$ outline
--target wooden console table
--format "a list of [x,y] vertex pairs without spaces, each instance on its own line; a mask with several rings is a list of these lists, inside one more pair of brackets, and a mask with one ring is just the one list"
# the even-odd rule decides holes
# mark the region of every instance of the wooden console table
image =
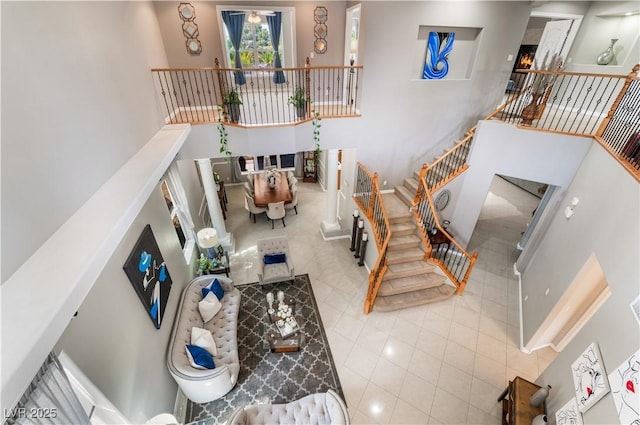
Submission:
[[535,417],[545,413],[544,403],[539,407],[532,406],[529,402],[531,397],[540,387],[520,377],[515,377],[513,381],[510,381],[508,386],[500,396],[497,402],[502,402],[502,425],[530,425]]

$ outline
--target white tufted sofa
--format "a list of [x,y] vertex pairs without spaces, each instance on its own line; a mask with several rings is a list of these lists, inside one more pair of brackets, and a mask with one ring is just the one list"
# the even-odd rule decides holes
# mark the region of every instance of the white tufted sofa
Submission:
[[[239,360],[237,346],[237,324],[240,305],[240,292],[234,286],[232,280],[222,275],[205,275],[193,279],[183,291],[180,304],[177,312],[169,345],[167,363],[169,371],[187,397],[197,403],[202,403],[216,400],[230,391],[236,383],[239,371]],[[191,327],[198,327],[206,329],[212,333],[216,346],[218,355],[214,357],[215,369],[209,370],[194,369],[190,364],[185,351],[185,345],[191,342]],[[225,292],[221,302],[223,308],[208,322],[204,324],[198,309],[198,304],[202,299],[201,288],[209,284],[214,278],[218,279],[223,287]]]
[[255,404],[236,409],[225,424],[229,425],[305,424],[310,425],[348,425],[350,421],[345,403],[335,391],[329,389],[326,393],[315,393],[302,398],[296,401],[285,404]]
[[[286,237],[276,237],[274,238],[262,239],[257,241],[258,265],[258,279],[260,284],[269,283],[276,283],[295,279],[294,265],[289,250],[288,241]],[[270,264],[264,264],[264,254],[277,254],[282,253],[286,254],[286,263]]]

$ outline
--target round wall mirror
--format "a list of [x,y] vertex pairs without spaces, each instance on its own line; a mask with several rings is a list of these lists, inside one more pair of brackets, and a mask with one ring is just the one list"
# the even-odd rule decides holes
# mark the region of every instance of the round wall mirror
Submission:
[[445,189],[436,197],[435,202],[435,206],[438,211],[441,211],[445,209],[449,202],[450,201],[451,193],[448,189]]
[[187,49],[190,54],[194,55],[198,55],[202,52],[202,47],[200,41],[196,39],[187,39],[186,42]]
[[316,39],[314,43],[314,51],[317,53],[325,53],[327,49],[327,45],[325,40],[323,39]]
[[195,10],[193,6],[189,3],[180,3],[179,8],[178,6],[180,16],[182,20],[187,21],[191,21],[195,19]]

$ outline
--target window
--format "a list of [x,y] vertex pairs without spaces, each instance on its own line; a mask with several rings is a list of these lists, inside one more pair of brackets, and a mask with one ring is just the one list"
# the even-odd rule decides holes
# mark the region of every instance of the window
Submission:
[[222,19],[221,12],[225,10],[243,12],[247,17],[254,11],[261,20],[257,23],[251,23],[245,18],[240,48],[240,57],[243,68],[270,68],[274,66],[274,51],[266,18],[267,15],[277,11],[282,13],[282,25],[279,49],[280,56],[283,67],[295,67],[294,24],[294,8],[280,8],[245,9],[227,6],[218,6],[218,16],[222,38],[224,43],[226,66],[230,68],[235,67],[235,51],[225,24]]
[[170,216],[172,222],[177,235],[187,263],[189,264],[192,252],[195,246],[195,239],[192,230],[187,223],[183,223],[184,219],[181,219],[175,199],[170,190],[166,180],[162,180],[161,184],[161,188]]

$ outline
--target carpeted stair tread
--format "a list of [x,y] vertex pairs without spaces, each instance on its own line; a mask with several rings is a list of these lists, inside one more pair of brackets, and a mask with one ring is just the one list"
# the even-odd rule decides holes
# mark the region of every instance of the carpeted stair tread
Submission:
[[411,235],[416,233],[417,229],[416,225],[412,222],[402,222],[398,223],[391,223],[391,231],[392,237],[398,236]]
[[420,244],[421,240],[418,236],[414,235],[405,235],[397,236],[392,233],[392,236],[389,242],[388,247],[389,250],[397,250],[408,249],[416,247]]
[[388,296],[431,288],[439,286],[446,282],[446,278],[440,274],[433,273],[410,276],[394,279],[387,280],[387,275],[382,282],[377,296]]
[[444,284],[436,287],[389,296],[377,296],[373,308],[374,311],[392,311],[436,302],[446,300],[455,294],[456,288],[448,284]]
[[[427,274],[432,272],[435,270],[435,266],[421,259],[419,260],[410,261],[399,263],[389,264],[383,279],[394,279],[411,276]],[[422,255],[424,255],[423,251]]]
[[403,185],[404,187],[415,195],[416,192],[419,184],[417,179],[410,177],[412,178],[408,178],[403,181]]
[[382,199],[389,219],[390,224],[393,223],[405,222],[413,220],[413,214],[409,212],[409,208],[393,193],[387,193],[382,195]]
[[419,246],[414,248],[399,250],[392,250],[388,251],[387,256],[387,260],[388,264],[393,264],[402,263],[410,261],[423,260],[425,253]]
[[398,199],[402,201],[406,208],[411,206],[414,198],[415,196],[415,191],[411,191],[404,186],[396,186],[394,189]]

